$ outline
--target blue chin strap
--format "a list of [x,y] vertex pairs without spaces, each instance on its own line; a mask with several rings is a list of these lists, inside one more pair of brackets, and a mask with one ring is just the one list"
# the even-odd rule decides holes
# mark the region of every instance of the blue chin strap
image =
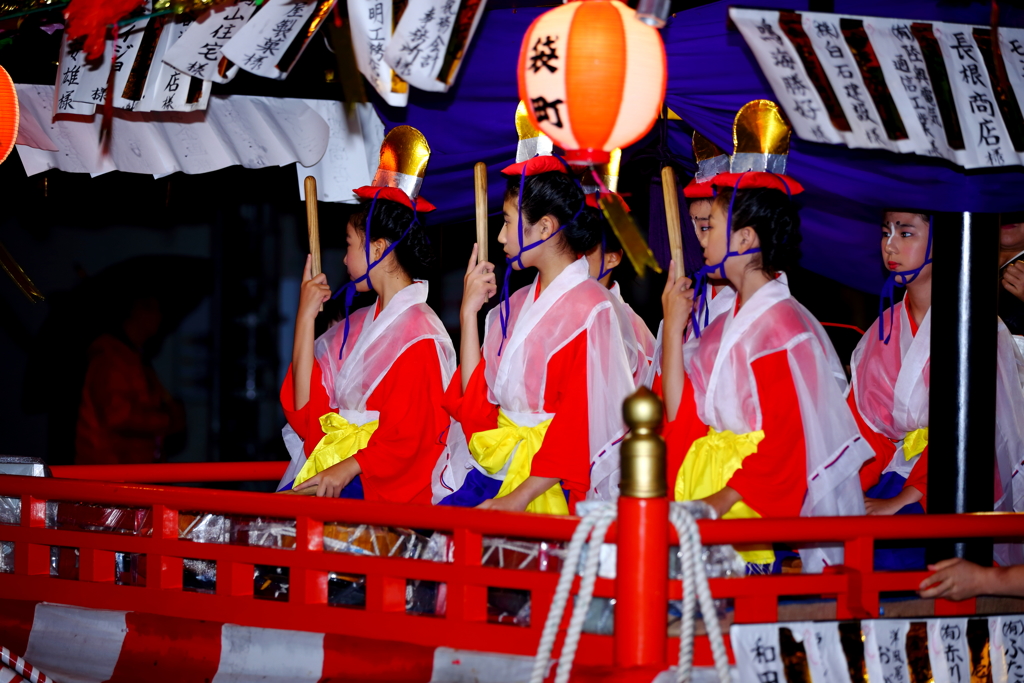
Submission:
[[[896,286],[905,287],[916,279],[927,265],[932,264],[933,222],[933,218],[929,216],[929,229],[925,259],[920,267],[904,271],[891,271],[884,285],[880,296],[879,309],[879,340],[887,345],[890,341],[894,322],[894,308],[895,304],[894,295]],[[889,311],[889,331],[885,334],[884,325],[884,312],[887,307]],[[888,307],[884,304],[888,301]]]
[[606,233],[602,231],[600,256],[601,256],[599,273],[596,279],[600,282],[607,276],[613,272],[613,268],[605,268],[605,258],[607,251],[607,242]]
[[384,188],[380,188],[374,195],[366,219],[364,237],[365,255],[368,266],[366,271],[362,276],[348,282],[332,296],[332,300],[344,293],[344,307],[345,311],[343,340],[339,353],[339,360],[341,359],[346,345],[350,330],[349,312],[357,291],[356,286],[363,281],[369,282],[370,271],[384,260],[395,248],[400,241],[408,235],[413,228],[419,224],[416,198],[412,198],[413,220],[398,239],[388,245],[377,260],[371,260],[370,250],[371,234],[371,223],[377,199]]
[[[691,311],[691,323],[694,334],[699,339],[701,335],[701,327],[699,323],[702,314],[704,318],[704,327],[709,324],[709,311],[707,290],[710,277],[714,276],[719,279],[726,279],[725,264],[730,257],[750,254],[761,253],[761,248],[748,249],[744,252],[729,251],[728,246],[732,232],[733,209],[737,194],[738,186],[747,172],[743,172],[734,184],[727,217],[727,250],[725,256],[719,263],[702,267],[696,274],[696,289],[699,293],[700,299],[699,306]],[[784,178],[778,177],[787,191],[787,196],[791,198],[792,193]]]
[[[518,242],[520,246],[519,252],[514,256],[506,256],[506,269],[502,289],[502,296],[499,306],[499,317],[502,330],[502,341],[499,346],[498,355],[502,354],[504,344],[507,339],[507,330],[510,317],[510,300],[509,285],[514,263],[518,265],[520,270],[526,269],[521,259],[524,253],[538,247],[554,237],[563,229],[577,219],[586,207],[586,200],[585,195],[582,201],[580,207],[569,221],[561,225],[550,235],[544,239],[536,241],[528,245],[524,245],[524,233],[522,203],[526,177],[526,164],[524,164],[521,174],[518,196]],[[567,162],[556,153],[554,156],[563,164],[569,176],[579,188],[580,184],[573,174]]]

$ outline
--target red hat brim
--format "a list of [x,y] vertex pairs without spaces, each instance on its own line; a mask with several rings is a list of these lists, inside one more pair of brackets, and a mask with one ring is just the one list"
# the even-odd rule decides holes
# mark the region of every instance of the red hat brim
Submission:
[[695,177],[684,187],[683,192],[684,196],[688,199],[711,199],[715,196],[713,179],[705,182],[697,182]]
[[767,172],[747,172],[743,173],[724,173],[716,175],[709,183],[718,187],[744,189],[764,188],[777,190],[792,195],[800,194],[805,190],[800,183],[791,177]]
[[421,196],[417,198],[414,207],[413,202],[403,190],[393,187],[385,187],[365,186],[352,190],[356,195],[362,199],[384,199],[396,202],[416,211],[424,213],[432,211],[437,208]]
[[567,174],[569,173],[564,162],[557,157],[552,155],[542,155],[508,166],[501,171],[502,175],[517,176],[522,175],[525,166],[526,171],[526,176],[532,176],[548,172],[559,172]]
[[[596,209],[601,210],[599,199],[599,192],[586,194],[585,198],[587,206]],[[615,193],[608,193],[611,194],[616,194],[619,198],[626,212],[631,212],[630,208],[622,196]]]

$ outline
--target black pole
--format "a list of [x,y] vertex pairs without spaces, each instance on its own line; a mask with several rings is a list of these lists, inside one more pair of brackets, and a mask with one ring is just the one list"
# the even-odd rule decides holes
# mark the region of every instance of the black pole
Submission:
[[[937,513],[992,512],[994,479],[998,266],[998,220],[995,214],[935,214],[933,242],[934,252],[932,296],[929,433],[928,512]],[[992,565],[992,542],[936,544],[929,553],[931,562],[951,556],[964,557],[983,565]]]

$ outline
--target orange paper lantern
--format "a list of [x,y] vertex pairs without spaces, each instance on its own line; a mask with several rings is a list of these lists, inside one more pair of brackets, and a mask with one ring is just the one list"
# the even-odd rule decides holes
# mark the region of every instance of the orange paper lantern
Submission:
[[6,71],[0,66],[0,162],[4,161],[14,148],[19,128],[19,103],[14,83]]
[[532,123],[565,151],[568,162],[581,165],[607,163],[611,150],[630,145],[648,132],[659,115],[666,87],[666,59],[663,43],[657,30],[639,21],[634,10],[617,0],[574,0],[538,16],[527,31],[522,44],[519,63],[519,96],[526,104]]

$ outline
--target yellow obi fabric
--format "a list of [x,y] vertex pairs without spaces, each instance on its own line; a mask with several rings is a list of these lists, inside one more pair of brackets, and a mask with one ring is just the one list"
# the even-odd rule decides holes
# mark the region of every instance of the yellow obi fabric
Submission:
[[362,425],[355,425],[340,415],[332,412],[320,417],[320,422],[324,435],[311,454],[295,479],[294,486],[298,485],[320,472],[351,457],[367,446],[370,438],[379,426],[379,420],[375,420]]
[[903,445],[904,459],[908,461],[917,455],[923,452],[928,445],[928,428],[926,427],[909,432],[904,439]]
[[[547,430],[551,423],[551,418],[533,427],[522,427],[513,422],[503,411],[499,409],[498,428],[475,433],[469,441],[469,450],[478,463],[489,473],[493,474],[502,471],[511,456],[513,458],[496,498],[508,495],[531,475],[532,460],[540,448]],[[561,486],[556,484],[527,505],[526,511],[535,513],[568,515],[568,506]]]
[[[727,430],[720,432],[709,426],[708,435],[695,440],[686,454],[678,474],[674,490],[675,501],[699,500],[721,491],[728,483],[735,472],[742,467],[742,461],[748,456],[756,452],[758,444],[765,438],[763,430],[742,434]],[[769,546],[765,549],[760,546],[744,546],[735,548],[746,562],[756,564],[772,564],[776,556]],[[722,516],[723,519],[760,518],[759,514],[741,500]]]

